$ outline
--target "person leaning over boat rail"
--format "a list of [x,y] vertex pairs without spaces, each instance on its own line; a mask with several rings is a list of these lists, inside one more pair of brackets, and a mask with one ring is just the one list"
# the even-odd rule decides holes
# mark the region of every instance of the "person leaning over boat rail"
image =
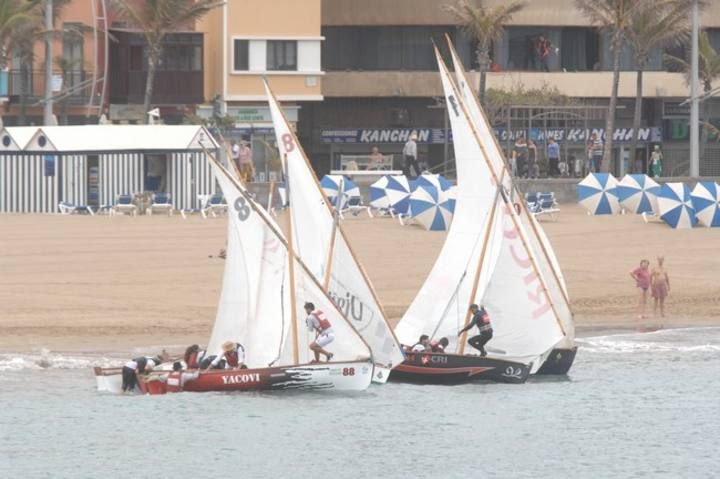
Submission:
[[199,369],[201,363],[206,355],[206,350],[201,349],[199,345],[193,344],[186,349],[184,356],[184,361],[187,369]]
[[449,340],[445,337],[441,337],[438,341],[434,341],[430,343],[431,351],[434,353],[444,353],[446,348],[449,344]]
[[167,352],[164,350],[157,356],[144,356],[133,359],[127,362],[122,369],[122,389],[123,393],[128,392],[132,392],[135,388],[137,384],[137,374],[143,374],[152,370],[163,362],[168,360],[169,356]]
[[493,331],[490,322],[489,316],[483,307],[480,307],[476,304],[472,304],[469,309],[473,314],[471,321],[462,329],[458,333],[458,337],[464,332],[469,330],[473,327],[477,326],[480,334],[472,337],[468,340],[468,344],[480,351],[482,357],[488,355],[484,347],[487,342],[489,342],[493,335]]
[[315,358],[313,362],[320,362],[320,354],[323,354],[328,362],[332,359],[333,353],[328,352],[323,348],[332,342],[336,338],[331,324],[322,311],[315,309],[314,303],[306,302],[304,308],[307,314],[306,323],[309,331],[316,333],[316,337],[309,347],[313,352]]
[[239,342],[227,341],[222,345],[221,351],[216,355],[210,356],[202,360],[201,365],[201,369],[206,372],[209,369],[244,369],[248,367],[244,364],[245,358],[245,351],[243,346]]

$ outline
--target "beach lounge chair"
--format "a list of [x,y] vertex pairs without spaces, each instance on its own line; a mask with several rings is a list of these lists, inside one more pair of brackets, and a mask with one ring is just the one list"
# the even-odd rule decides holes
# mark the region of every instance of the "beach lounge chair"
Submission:
[[82,214],[86,213],[92,216],[95,214],[89,205],[77,205],[67,202],[60,202],[58,206],[59,212],[64,215],[75,214]]
[[151,203],[148,207],[146,211],[146,215],[152,215],[154,210],[159,210],[167,212],[168,216],[172,216],[173,212],[173,206],[171,202],[171,195],[166,193],[154,193],[152,196]]
[[350,196],[347,200],[345,204],[339,213],[341,218],[344,218],[343,213],[349,212],[356,216],[363,211],[367,211],[369,217],[372,217],[370,207],[364,204],[361,196]]
[[207,218],[208,214],[213,215],[211,216],[216,217],[220,214],[227,214],[227,204],[222,194],[216,193],[209,197],[205,205],[201,209],[201,213],[203,218]]
[[552,191],[547,193],[538,193],[534,207],[531,211],[537,219],[541,216],[546,215],[553,221],[556,221],[560,211],[559,206]]
[[131,214],[136,217],[137,213],[137,206],[133,202],[133,197],[128,194],[122,194],[117,196],[115,203],[111,209],[111,215],[122,214]]

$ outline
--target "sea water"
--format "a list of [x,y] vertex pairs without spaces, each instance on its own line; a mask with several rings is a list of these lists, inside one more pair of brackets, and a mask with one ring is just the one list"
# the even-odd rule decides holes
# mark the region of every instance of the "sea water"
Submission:
[[587,337],[579,340],[580,350],[569,378],[536,378],[521,386],[482,383],[448,387],[388,383],[358,394],[319,393],[188,393],[160,396],[119,396],[96,392],[91,366],[113,364],[113,358],[63,356],[47,351],[26,355],[0,355],[0,478],[148,478],[163,477],[292,478],[613,478],[720,478],[720,328],[693,328]]

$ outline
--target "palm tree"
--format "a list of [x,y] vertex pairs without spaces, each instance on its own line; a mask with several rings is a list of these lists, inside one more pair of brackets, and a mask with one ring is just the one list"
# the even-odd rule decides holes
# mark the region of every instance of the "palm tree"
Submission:
[[39,21],[38,0],[26,1],[28,0],[2,0],[0,3],[0,69],[7,68],[13,49],[17,46],[18,32],[28,25],[33,24]]
[[[201,18],[211,10],[224,4],[224,0],[145,0],[139,4],[131,0],[113,0],[113,4],[118,13],[134,28],[140,31],[145,38],[148,64],[144,103],[144,112],[149,111],[152,97],[155,74],[161,57],[164,40],[168,34],[179,30]],[[146,124],[148,120],[147,114],[145,120]]]
[[657,0],[656,2],[643,4],[639,11],[634,14],[627,27],[626,36],[628,44],[633,48],[636,73],[636,94],[633,124],[633,137],[630,149],[631,158],[635,159],[641,119],[642,102],[643,72],[649,60],[650,51],[655,48],[662,48],[675,44],[680,44],[688,38],[689,27],[688,22],[691,4],[684,0]]
[[608,171],[611,164],[613,136],[619,84],[620,56],[622,48],[627,43],[626,34],[629,24],[633,17],[648,0],[575,0],[577,8],[595,24],[608,33],[610,37],[610,49],[613,55],[613,81],[605,127],[606,135],[602,164],[603,171]]
[[525,2],[518,0],[507,1],[506,4],[491,8],[483,6],[482,0],[475,2],[468,0],[457,0],[456,4],[443,6],[443,8],[458,20],[464,32],[469,36],[477,40],[478,44],[476,53],[480,72],[479,95],[480,103],[484,105],[486,84],[486,75],[490,65],[490,49],[492,42],[501,41],[504,31],[504,25],[508,23],[514,14],[524,8]]
[[[699,65],[699,79],[703,86],[703,90],[705,94],[709,94],[713,89],[713,82],[720,77],[720,55],[713,47],[706,31],[702,31],[699,36],[698,43]],[[671,55],[666,55],[665,60],[669,65],[685,73],[687,85],[691,83],[691,68],[690,61],[682,58]],[[709,130],[713,132],[714,128],[710,123],[708,119],[706,102],[702,102],[701,112],[702,122],[704,127],[702,131],[702,136],[700,144],[700,156],[703,156]]]

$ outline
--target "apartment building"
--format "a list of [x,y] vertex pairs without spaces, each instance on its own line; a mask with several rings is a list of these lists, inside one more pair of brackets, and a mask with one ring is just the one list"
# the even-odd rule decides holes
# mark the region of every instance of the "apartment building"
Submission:
[[[454,19],[443,10],[444,0],[334,0],[322,2],[322,67],[325,72],[322,88],[324,102],[301,105],[299,131],[321,172],[339,166],[342,155],[367,153],[376,144],[385,154],[398,154],[410,130],[421,131],[420,156],[430,166],[443,162],[445,146],[444,110],[437,100],[442,94],[430,39],[443,46],[445,33],[452,38],[471,76],[472,83],[477,84],[475,44],[461,33]],[[492,71],[488,77],[488,88],[504,89],[554,87],[588,107],[554,114],[536,109],[519,109],[504,113],[494,122],[498,135],[507,142],[521,132],[542,142],[545,134],[559,138],[569,154],[582,155],[587,131],[604,127],[605,110],[611,90],[612,70],[608,37],[591,24],[576,8],[573,0],[533,0],[512,19],[502,40],[492,46]],[[669,168],[681,173],[688,154],[688,108],[678,104],[690,95],[683,74],[668,70],[663,61],[664,51],[655,50],[644,75],[643,130],[643,147],[662,142]],[[632,52],[626,49],[621,60],[620,102],[617,119],[615,158],[627,158],[635,95],[635,77]],[[712,1],[704,10],[701,21],[716,48],[720,49],[720,2]],[[701,174],[720,174],[720,152],[711,144],[704,149]],[[532,54],[532,44],[542,34],[552,45],[546,72]],[[720,120],[720,104],[713,99],[705,102],[706,113],[713,122]],[[483,0],[489,6],[502,4],[502,0]]]
[[255,168],[260,182],[274,177],[279,169],[271,118],[262,81],[266,77],[282,104],[289,119],[294,125],[298,120],[300,106],[323,101],[321,55],[322,42],[321,29],[321,0],[228,0],[223,7],[212,12],[197,25],[205,34],[205,98],[211,101],[199,107],[198,115],[208,118],[219,111],[233,119],[235,128],[227,133],[234,138],[250,142],[254,153]]

